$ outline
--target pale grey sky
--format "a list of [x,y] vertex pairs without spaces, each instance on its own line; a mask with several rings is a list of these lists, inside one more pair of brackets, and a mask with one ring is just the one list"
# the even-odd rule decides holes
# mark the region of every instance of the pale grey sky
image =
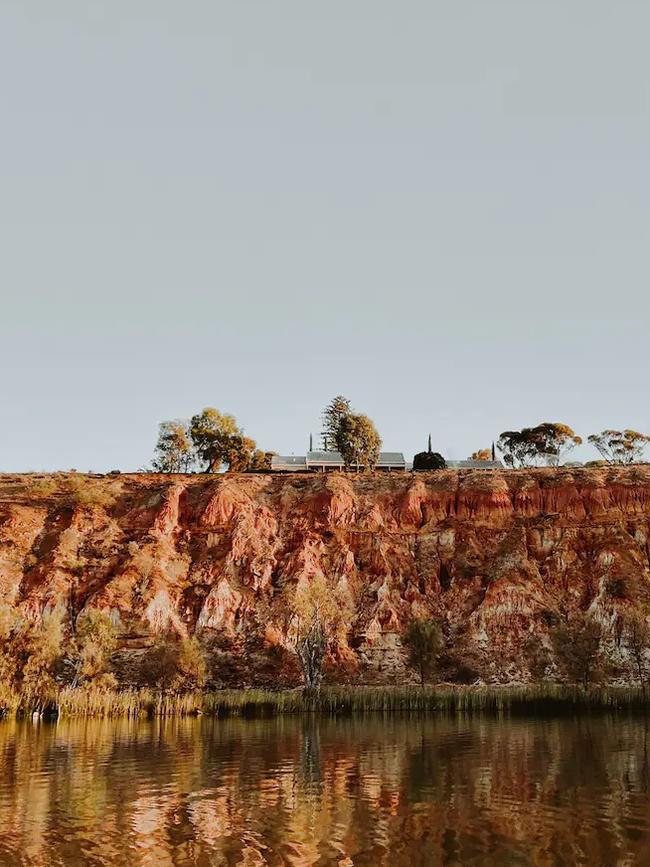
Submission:
[[649,431],[648,362],[650,215],[650,3],[619,0],[464,1],[286,0],[123,0],[0,0],[0,83],[2,118],[0,177],[2,422],[0,426],[0,470],[138,468],[149,461],[160,419],[187,416],[209,404],[234,414],[261,446],[286,453],[304,451],[323,404],[340,391],[375,420],[387,448],[414,454],[432,431],[434,446],[455,459],[490,443],[502,430],[547,420],[568,422],[582,435],[607,427],[629,426]]

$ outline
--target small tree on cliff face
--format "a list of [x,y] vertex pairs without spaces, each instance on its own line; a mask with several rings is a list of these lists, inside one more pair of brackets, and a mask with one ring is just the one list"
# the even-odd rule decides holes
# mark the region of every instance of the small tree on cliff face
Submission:
[[407,651],[409,666],[419,672],[421,686],[424,686],[426,679],[430,677],[436,669],[438,657],[443,645],[443,637],[441,628],[438,622],[432,619],[424,618],[416,618],[410,621],[402,640]]
[[322,680],[322,669],[328,647],[334,636],[344,627],[346,612],[345,601],[329,588],[323,575],[317,575],[308,581],[304,580],[298,585],[291,603],[292,625],[295,643],[295,649],[301,665],[305,689],[310,692],[319,691]]
[[146,653],[141,664],[139,680],[142,685],[172,692],[184,692],[202,687],[206,679],[206,665],[202,650],[196,638],[182,638],[169,634],[157,635],[153,644]]
[[588,437],[588,441],[595,447],[605,460],[611,463],[628,464],[638,462],[642,459],[645,448],[650,441],[650,437],[637,431],[627,429],[622,431],[612,430],[605,430],[597,434],[593,434]]
[[341,420],[338,430],[336,444],[343,458],[347,470],[356,466],[368,471],[374,469],[378,461],[382,442],[373,423],[367,416],[360,414],[346,414]]
[[623,626],[623,639],[625,648],[628,652],[635,676],[638,680],[644,696],[645,696],[648,679],[648,654],[650,650],[650,627],[644,613],[633,612],[626,617]]
[[41,711],[50,701],[57,687],[56,675],[63,658],[64,620],[64,610],[58,607],[51,611],[44,613],[40,623],[24,622],[13,632],[12,653],[16,661],[16,689],[21,692],[27,706]]
[[602,666],[600,647],[602,632],[601,625],[586,614],[582,613],[567,620],[555,629],[552,638],[556,659],[567,679],[574,682],[578,681],[582,683],[585,688],[600,675]]
[[116,680],[110,670],[110,656],[116,646],[117,635],[115,627],[110,617],[104,612],[95,609],[91,609],[82,613],[77,620],[75,634],[76,651],[75,672],[73,686],[83,683],[109,688],[116,686]]
[[337,395],[328,405],[323,412],[322,416],[323,424],[323,430],[321,434],[323,449],[326,451],[332,451],[336,449],[337,437],[340,424],[343,417],[351,412],[351,405],[349,400],[341,395]]

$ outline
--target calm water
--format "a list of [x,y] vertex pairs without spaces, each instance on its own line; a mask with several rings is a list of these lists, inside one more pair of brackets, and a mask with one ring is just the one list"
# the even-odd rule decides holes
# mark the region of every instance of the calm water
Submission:
[[0,723],[0,865],[332,865],[650,865],[650,802],[647,728],[643,720],[521,721],[395,718],[313,723],[304,720],[127,722]]

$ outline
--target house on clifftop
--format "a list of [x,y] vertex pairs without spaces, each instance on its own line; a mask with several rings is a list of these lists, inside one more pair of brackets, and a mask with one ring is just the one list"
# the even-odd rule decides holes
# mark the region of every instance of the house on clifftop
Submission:
[[[287,456],[273,455],[271,463],[271,470],[275,472],[302,472],[306,471],[317,472],[340,471],[345,469],[343,458],[339,451],[308,451],[306,456]],[[375,469],[381,471],[406,471],[406,462],[403,454],[395,452],[381,452]]]

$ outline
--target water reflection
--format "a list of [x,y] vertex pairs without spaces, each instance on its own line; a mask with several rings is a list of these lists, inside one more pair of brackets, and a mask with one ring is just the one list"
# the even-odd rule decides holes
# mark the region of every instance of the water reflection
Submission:
[[46,726],[6,721],[0,724],[0,864],[5,865],[329,865],[626,865],[650,863],[648,729],[643,720],[608,719],[536,721],[394,717],[335,721],[284,719],[261,721],[176,720],[172,721],[70,721]]

